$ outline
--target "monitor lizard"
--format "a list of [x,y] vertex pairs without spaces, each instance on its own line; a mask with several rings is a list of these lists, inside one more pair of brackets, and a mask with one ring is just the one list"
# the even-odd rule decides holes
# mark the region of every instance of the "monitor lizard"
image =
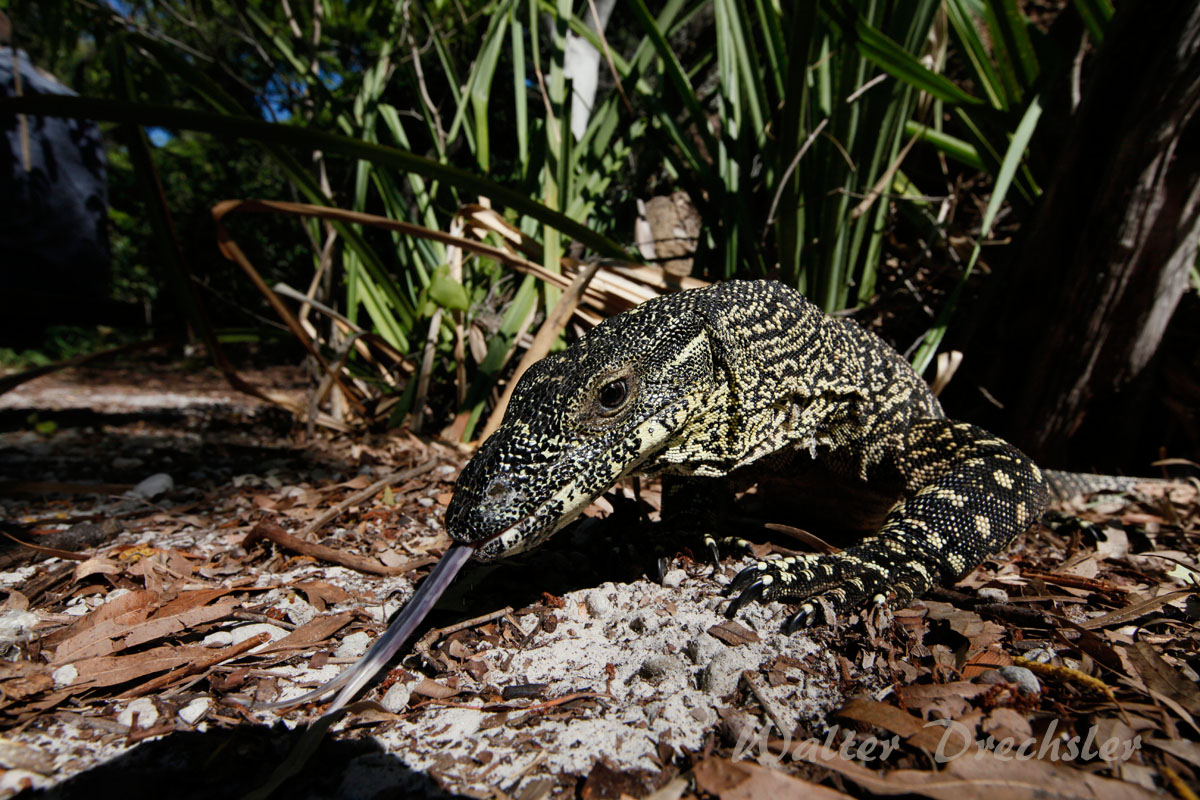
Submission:
[[[392,626],[360,662],[323,688],[274,706],[295,705],[342,686],[330,711],[340,708],[396,652],[467,559],[492,560],[533,548],[572,521],[594,500],[627,475],[663,475],[663,521],[696,530],[715,551],[712,509],[724,506],[734,491],[762,479],[820,468],[837,480],[891,497],[881,526],[840,552],[759,560],[733,578],[729,616],[752,600],[799,603],[786,627],[888,601],[901,607],[939,583],[952,584],[1011,542],[1041,516],[1056,485],[1066,495],[1080,487],[1078,476],[1043,471],[1016,447],[974,425],[948,419],[924,381],[895,349],[852,321],[828,316],[792,288],[774,281],[732,281],[655,298],[600,324],[564,350],[535,363],[518,381],[502,423],[461,472],[444,519],[453,544]],[[1108,488],[1125,488],[1117,479],[1101,483]]]

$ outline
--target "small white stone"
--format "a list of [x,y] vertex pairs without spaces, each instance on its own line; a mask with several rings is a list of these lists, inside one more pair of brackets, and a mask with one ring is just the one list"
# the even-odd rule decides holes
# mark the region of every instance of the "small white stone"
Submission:
[[[32,636],[33,628],[40,620],[38,616],[30,612],[11,609],[0,613],[0,654],[6,653],[11,649],[19,644],[28,642]],[[81,603],[79,615],[86,613],[89,607]]]
[[370,635],[365,632],[356,632],[346,636],[335,651],[335,656],[341,658],[357,658],[363,655],[366,651],[370,643],[371,639]]
[[277,605],[286,615],[289,621],[298,626],[306,624],[317,616],[317,611],[313,606],[298,596],[293,595]]
[[209,648],[217,648],[226,647],[233,643],[233,635],[231,631],[221,630],[207,635],[201,642],[201,646]]
[[174,488],[173,478],[168,473],[156,473],[144,479],[126,493],[127,496],[144,499],[152,499]]
[[63,687],[71,685],[78,676],[78,669],[72,664],[68,664],[58,668],[52,673],[52,677],[55,687]]
[[725,649],[725,646],[714,637],[706,632],[702,632],[691,640],[685,645],[684,652],[695,665],[707,665],[715,655]]
[[76,604],[67,606],[63,613],[70,616],[75,616],[77,617],[86,615],[91,609],[84,603],[81,602]]
[[978,597],[982,600],[999,603],[1007,603],[1009,600],[1009,595],[1005,590],[997,587],[980,587],[977,591]]
[[647,657],[639,668],[639,675],[650,682],[658,682],[684,669],[683,665],[678,658],[670,655],[658,654]]
[[141,729],[152,727],[159,717],[158,709],[150,698],[137,698],[129,703],[118,715],[117,722],[122,725],[133,728],[133,715],[137,712],[137,726]]
[[211,705],[211,700],[207,698],[198,698],[193,700],[179,710],[177,714],[182,721],[189,725],[194,726],[207,712]]
[[411,690],[408,685],[402,682],[397,682],[390,687],[381,700],[381,705],[388,711],[392,713],[399,713],[407,708],[411,695]]
[[612,604],[606,594],[600,591],[592,591],[587,594],[585,602],[589,613],[593,618],[602,619],[608,616],[612,612],[613,608]]
[[999,667],[998,671],[1005,679],[1012,683],[1016,683],[1021,691],[1027,694],[1036,695],[1041,691],[1040,683],[1035,674],[1027,668],[1013,665]]
[[662,585],[667,588],[678,589],[686,578],[688,574],[682,569],[675,568],[670,570],[663,576]]
[[434,498],[428,497],[421,497],[416,500],[418,504],[423,507],[428,508],[433,506],[435,501]]
[[[254,623],[233,629],[232,634],[231,644],[238,644],[264,632],[270,636],[268,643],[274,641],[286,635],[289,632],[277,626],[266,623]],[[253,649],[248,652],[255,652]]]
[[732,649],[726,648],[714,655],[702,673],[700,682],[701,688],[717,697],[723,697],[731,693],[735,690],[740,679],[744,663]]
[[104,603],[107,604],[126,595],[131,594],[131,590],[124,588],[118,588],[108,593],[104,598]]

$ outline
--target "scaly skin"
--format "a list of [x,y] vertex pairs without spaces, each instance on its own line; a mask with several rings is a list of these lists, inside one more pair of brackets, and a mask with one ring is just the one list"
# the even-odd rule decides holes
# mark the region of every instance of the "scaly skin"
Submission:
[[518,383],[503,422],[462,472],[445,518],[453,539],[478,546],[476,557],[488,561],[534,547],[565,525],[618,480],[630,475],[684,476],[691,503],[711,488],[812,462],[852,483],[863,482],[899,497],[879,530],[838,554],[760,561],[739,575],[732,586],[743,590],[730,606],[731,614],[752,598],[802,603],[792,622],[814,618],[823,608],[836,614],[891,597],[900,605],[927,591],[934,582],[951,583],[1003,548],[1039,517],[1049,498],[1046,478],[1018,449],[976,427],[946,419],[936,399],[906,361],[878,337],[849,321],[828,317],[794,290],[776,282],[731,282],[657,298],[599,325],[570,347],[535,364]]

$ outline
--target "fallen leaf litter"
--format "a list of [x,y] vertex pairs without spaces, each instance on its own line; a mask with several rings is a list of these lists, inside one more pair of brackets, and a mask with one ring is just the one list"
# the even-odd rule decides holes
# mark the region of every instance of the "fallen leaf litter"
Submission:
[[[1071,510],[1110,527],[1103,543],[1036,529],[1013,552],[983,566],[956,587],[905,609],[785,638],[778,632],[787,607],[753,605],[727,622],[718,588],[735,570],[729,559],[720,574],[676,551],[660,583],[631,575],[545,595],[474,597],[469,623],[432,630],[330,735],[335,742],[371,742],[371,748],[325,767],[327,796],[357,796],[401,782],[431,796],[445,790],[481,796],[674,792],[751,797],[756,791],[840,794],[811,782],[836,771],[844,789],[913,792],[931,797],[1034,793],[1049,786],[1060,796],[1131,796],[1162,787],[1183,796],[1200,769],[1195,611],[1197,505],[1195,490],[1182,487],[1175,495],[1137,503],[1110,497]],[[176,427],[134,423],[63,430],[50,440],[27,431],[0,432],[0,508],[3,518],[45,531],[117,518],[124,530],[70,560],[55,556],[0,573],[8,597],[0,609],[0,722],[0,795],[28,787],[84,785],[100,764],[179,739],[182,734],[292,727],[316,717],[313,708],[281,716],[243,711],[225,696],[262,700],[300,693],[344,670],[381,630],[446,541],[439,519],[462,454],[409,436],[297,448],[254,420],[252,409],[235,425],[213,405]],[[339,510],[317,536],[318,543],[383,567],[378,576],[328,564],[246,536],[266,520],[293,537]],[[995,745],[1005,740],[1045,748],[1091,730],[1094,741],[1142,744],[1100,759],[1003,760]],[[940,720],[972,755],[929,769],[941,737],[927,725]],[[870,738],[899,743],[886,775],[858,749]],[[386,474],[431,462],[431,470],[355,499]],[[80,492],[79,481],[104,478],[104,493]],[[104,475],[89,467],[102,451],[114,464]],[[245,789],[263,785],[273,764],[264,764]],[[109,496],[114,486],[143,487],[143,494]],[[626,491],[598,507],[632,506]],[[571,561],[569,546],[542,566]],[[216,419],[232,433],[224,440],[210,429]]]

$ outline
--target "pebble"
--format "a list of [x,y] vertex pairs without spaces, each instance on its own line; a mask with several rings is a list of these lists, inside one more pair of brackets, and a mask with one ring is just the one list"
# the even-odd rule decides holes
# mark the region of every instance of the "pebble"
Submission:
[[117,722],[122,725],[133,728],[133,715],[136,711],[138,716],[137,721],[138,728],[142,729],[151,728],[158,719],[159,713],[152,699],[143,697],[132,701],[117,715]]
[[1039,680],[1033,672],[1027,668],[1013,665],[999,667],[998,671],[1008,681],[1018,685],[1019,690],[1027,694],[1035,695],[1040,693],[1041,689]]
[[434,498],[428,497],[421,497],[417,499],[417,503],[421,506],[427,508],[432,507],[435,502]]
[[744,665],[738,654],[732,648],[724,648],[713,656],[701,674],[700,683],[702,689],[718,697],[723,697],[731,693],[736,689]]
[[982,600],[998,603],[1005,603],[1009,602],[1009,595],[1004,589],[993,587],[980,587],[977,591],[977,596]]
[[677,672],[681,672],[684,668],[682,663],[676,657],[667,655],[651,655],[643,662],[638,673],[644,678],[653,682],[658,682]]
[[193,726],[207,713],[211,705],[211,701],[207,698],[196,698],[181,708],[177,713],[180,719],[187,724]]
[[688,574],[682,569],[677,568],[669,570],[663,577],[662,584],[666,588],[678,589],[686,578]]
[[725,649],[724,645],[705,631],[689,641],[684,647],[684,651],[693,664],[702,665],[709,663],[715,655]]
[[[33,628],[41,619],[31,612],[12,609],[0,613],[0,654],[6,653],[19,644],[29,641],[32,635]],[[86,604],[81,603],[78,607],[82,609],[75,616],[86,614],[89,609]],[[69,614],[75,606],[71,606],[67,610]]]
[[68,664],[60,667],[52,673],[52,677],[55,687],[65,687],[71,685],[78,676],[78,669],[72,664]]
[[233,636],[232,632],[225,630],[220,630],[207,635],[201,642],[201,646],[209,648],[219,648],[228,646],[233,643]]
[[600,591],[592,591],[587,594],[585,601],[589,613],[593,618],[602,619],[608,616],[612,613],[613,607],[611,602],[605,593]]
[[312,605],[294,594],[277,605],[285,614],[290,622],[297,626],[306,624],[317,616],[317,611]]
[[130,497],[145,499],[153,499],[164,493],[172,490],[175,484],[172,476],[166,473],[156,473],[142,480],[132,489],[125,494]]
[[402,682],[397,682],[390,687],[381,700],[381,705],[388,711],[392,713],[399,713],[407,708],[411,695],[411,690],[409,686]]
[[363,655],[366,651],[372,639],[368,633],[360,631],[347,635],[342,641],[335,651],[335,656],[341,658],[357,658]]
[[266,623],[255,623],[238,627],[232,630],[231,644],[238,644],[259,634],[264,632],[269,635],[269,642],[274,641],[287,635],[288,631],[280,627]]

